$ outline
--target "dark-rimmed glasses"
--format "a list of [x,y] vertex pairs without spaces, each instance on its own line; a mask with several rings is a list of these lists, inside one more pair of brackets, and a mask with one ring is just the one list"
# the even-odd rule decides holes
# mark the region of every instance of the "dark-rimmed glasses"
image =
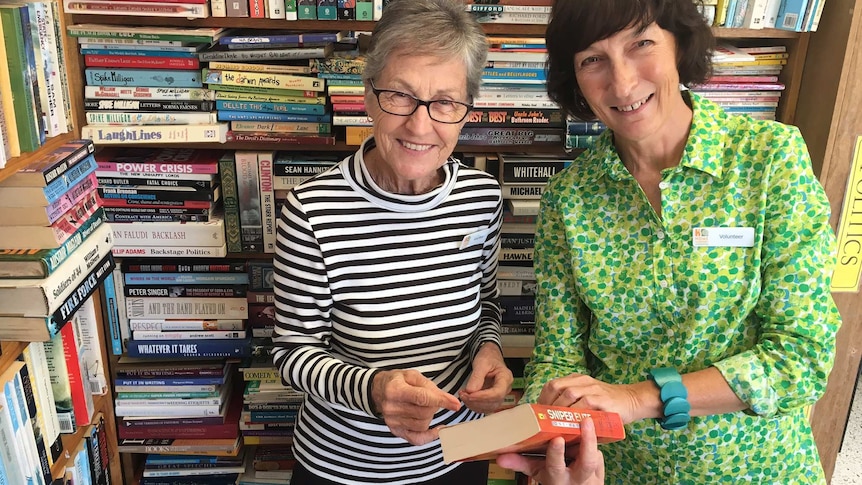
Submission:
[[403,92],[376,88],[372,79],[371,87],[381,109],[386,113],[399,116],[411,116],[419,106],[425,106],[431,119],[437,122],[448,124],[460,123],[474,106],[470,104],[445,99],[425,101]]

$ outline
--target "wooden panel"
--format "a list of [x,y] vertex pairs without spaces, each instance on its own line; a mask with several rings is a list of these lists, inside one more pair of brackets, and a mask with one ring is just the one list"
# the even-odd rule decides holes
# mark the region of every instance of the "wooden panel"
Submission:
[[[814,159],[815,167],[826,190],[832,209],[831,225],[837,227],[845,193],[856,137],[862,135],[862,115],[857,107],[862,93],[862,51],[859,47],[862,40],[862,11],[858,0],[829,0],[824,10],[819,31],[812,36],[802,84],[802,92],[809,94],[799,99],[798,122]],[[833,295],[844,320],[838,335],[836,359],[825,394],[813,409],[812,426],[823,466],[828,480],[833,475],[837,455],[841,445],[858,373],[862,343],[862,300],[857,293],[842,293]]]
[[0,170],[0,181],[1,181],[15,173],[20,169],[25,167],[34,162],[61,145],[77,137],[76,133],[67,133],[48,139],[45,144],[36,151],[23,154],[19,157],[13,158],[7,161],[6,167]]

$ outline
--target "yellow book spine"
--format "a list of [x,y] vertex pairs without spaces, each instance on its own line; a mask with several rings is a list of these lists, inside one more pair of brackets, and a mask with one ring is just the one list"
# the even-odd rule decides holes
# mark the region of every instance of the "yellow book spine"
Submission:
[[322,93],[325,89],[325,80],[320,78],[273,73],[253,72],[221,70],[221,71],[211,70],[207,72],[206,81],[212,83],[227,85],[266,88],[318,91]]
[[6,89],[0,89],[0,96],[2,96],[3,111],[0,115],[5,118],[6,127],[10,153],[13,158],[21,155],[21,149],[18,137],[18,131],[17,124],[14,112],[12,93],[10,87],[11,83],[8,65],[6,62],[7,54],[3,35],[2,24],[0,24],[0,86],[4,86]]

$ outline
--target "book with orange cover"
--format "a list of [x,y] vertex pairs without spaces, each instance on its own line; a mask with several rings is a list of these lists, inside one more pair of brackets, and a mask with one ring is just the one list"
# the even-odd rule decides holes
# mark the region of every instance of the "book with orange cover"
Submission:
[[494,413],[477,420],[442,428],[439,433],[445,463],[490,459],[500,454],[513,452],[517,453],[544,452],[548,441],[558,436],[564,437],[567,443],[579,441],[581,436],[580,423],[585,417],[591,417],[594,422],[599,443],[608,443],[625,439],[625,432],[621,418],[617,413],[583,409],[535,404],[522,404],[515,407]]

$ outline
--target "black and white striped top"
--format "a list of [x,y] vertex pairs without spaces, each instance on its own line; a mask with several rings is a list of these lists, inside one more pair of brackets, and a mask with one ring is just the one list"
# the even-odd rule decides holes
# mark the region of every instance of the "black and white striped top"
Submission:
[[[277,319],[274,360],[287,384],[308,393],[296,424],[293,449],[299,461],[317,475],[344,484],[407,484],[436,478],[457,465],[444,465],[438,440],[418,447],[392,435],[382,420],[371,415],[371,379],[378,370],[415,369],[434,381],[439,388],[453,394],[465,384],[471,369],[471,361],[482,342],[499,342],[500,312],[497,302],[496,274],[502,199],[498,183],[488,173],[464,166],[451,158],[444,167],[446,181],[430,193],[413,196],[386,193],[374,183],[366,171],[361,155],[375,143],[370,138],[358,152],[327,171],[292,189],[280,214],[275,262],[275,292]],[[475,419],[478,415],[463,406],[458,412],[440,410],[431,427]]]

